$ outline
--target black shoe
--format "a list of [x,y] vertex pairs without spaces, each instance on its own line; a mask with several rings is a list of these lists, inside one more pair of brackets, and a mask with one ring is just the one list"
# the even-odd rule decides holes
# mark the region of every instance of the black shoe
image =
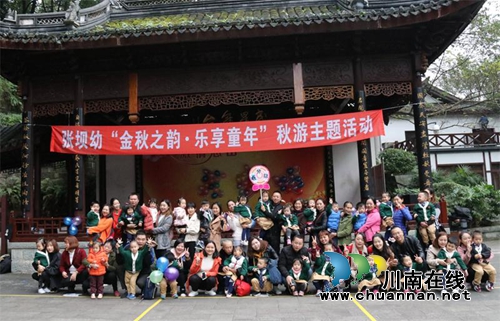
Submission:
[[127,298],[128,294],[128,292],[126,291],[124,292],[121,294],[120,293],[120,298]]

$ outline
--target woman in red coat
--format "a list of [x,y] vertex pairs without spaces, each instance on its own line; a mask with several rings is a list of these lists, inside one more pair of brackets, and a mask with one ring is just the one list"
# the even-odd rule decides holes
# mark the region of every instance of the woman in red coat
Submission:
[[82,289],[84,294],[88,293],[89,284],[88,277],[88,272],[83,262],[87,255],[84,249],[79,248],[79,242],[75,236],[69,236],[64,239],[65,246],[65,250],[62,254],[59,269],[62,275],[62,287],[68,287],[68,293],[75,293],[75,284],[82,284]]
[[209,241],[202,252],[195,254],[189,273],[188,280],[186,284],[186,290],[191,285],[192,292],[191,290],[188,296],[193,297],[198,295],[198,290],[204,290],[207,295],[213,296],[217,295],[214,289],[217,285],[217,277],[221,260],[216,249],[215,243],[213,241]]
[[113,219],[112,229],[113,231],[113,239],[116,240],[120,238],[122,238],[122,231],[121,226],[118,226],[120,215],[121,217],[122,211],[121,207],[119,200],[116,198],[111,198],[110,203],[112,215],[111,216]]

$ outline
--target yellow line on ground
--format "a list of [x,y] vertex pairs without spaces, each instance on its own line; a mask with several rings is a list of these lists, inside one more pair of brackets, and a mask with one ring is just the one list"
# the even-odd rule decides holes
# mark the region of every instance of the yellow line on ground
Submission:
[[376,319],[360,304],[355,298],[351,293],[352,302],[372,321],[376,321]]
[[162,299],[158,299],[158,300],[142,313],[135,319],[134,320],[134,321],[138,321],[140,320],[155,307],[162,301]]

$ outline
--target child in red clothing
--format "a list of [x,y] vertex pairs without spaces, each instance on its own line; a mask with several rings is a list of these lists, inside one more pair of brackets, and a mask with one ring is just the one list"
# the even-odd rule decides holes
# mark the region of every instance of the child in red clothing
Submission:
[[100,242],[94,242],[92,249],[87,258],[89,264],[90,284],[90,288],[91,298],[95,300],[97,292],[97,299],[102,299],[103,295],[104,287],[103,283],[104,281],[104,276],[106,272],[106,263],[108,260],[108,256],[101,246]]

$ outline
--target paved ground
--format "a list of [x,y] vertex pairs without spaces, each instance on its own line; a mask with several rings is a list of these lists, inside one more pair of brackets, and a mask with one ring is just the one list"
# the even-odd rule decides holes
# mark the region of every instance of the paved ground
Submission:
[[[244,297],[227,299],[223,297],[203,297],[145,301],[113,298],[111,287],[105,287],[105,298],[99,301],[84,297],[67,298],[59,294],[37,295],[36,283],[29,275],[7,274],[0,276],[0,315],[2,320],[162,320],[174,319],[185,321],[217,320],[222,321],[267,320],[281,320],[285,321],[304,320],[312,321],[321,320],[437,320],[479,320],[483,321],[497,320],[500,313],[500,281],[492,293],[486,292],[471,294],[471,301],[447,302],[439,301],[413,302],[347,301],[334,301],[324,302],[312,295],[299,298],[284,295],[265,298]],[[493,265],[500,270],[500,241],[489,241],[495,254]]]

